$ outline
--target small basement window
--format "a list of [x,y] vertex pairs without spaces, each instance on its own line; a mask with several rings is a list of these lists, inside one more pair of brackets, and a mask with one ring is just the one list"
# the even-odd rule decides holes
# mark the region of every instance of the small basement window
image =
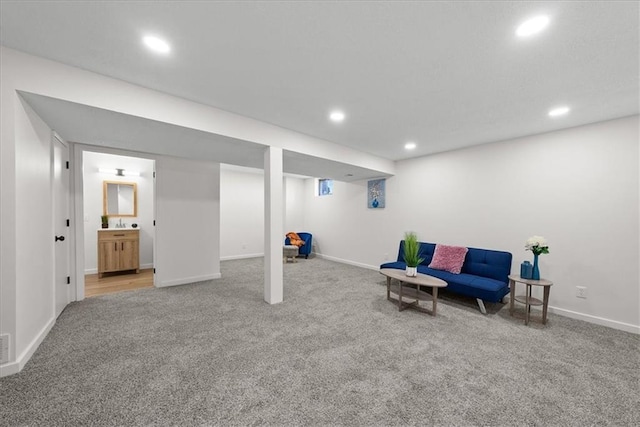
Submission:
[[333,180],[331,179],[319,179],[318,182],[318,196],[332,195],[333,193]]

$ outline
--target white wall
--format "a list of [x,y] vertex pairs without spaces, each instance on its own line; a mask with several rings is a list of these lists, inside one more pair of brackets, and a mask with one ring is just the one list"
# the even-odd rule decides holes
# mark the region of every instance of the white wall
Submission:
[[[137,196],[138,208],[136,217],[122,217],[122,221],[129,226],[133,223],[137,223],[140,230],[140,262],[141,268],[153,268],[153,239],[154,231],[153,227],[154,191],[153,179],[154,161],[148,159],[85,151],[83,155],[83,189],[85,252],[85,274],[93,274],[97,272],[97,230],[101,228],[101,216],[103,212],[103,181],[133,182],[137,183]],[[100,173],[99,168],[111,169],[118,168],[140,172],[140,176],[127,176],[121,177],[110,174]],[[111,217],[109,223],[112,228],[119,221],[120,217]]]
[[307,231],[305,228],[304,216],[305,190],[305,181],[315,181],[312,179],[303,179],[291,177],[285,177],[285,222],[284,227],[285,233],[292,231],[297,232]]
[[[262,170],[247,168],[231,167],[225,165],[221,168],[220,179],[220,210],[221,226],[220,235],[221,242],[220,247],[221,259],[225,260],[264,256],[264,174]],[[286,176],[284,180],[285,196],[285,210],[284,227],[285,233],[289,231],[304,231],[304,203],[305,179]]]
[[[314,235],[318,251],[327,257],[374,268],[386,259],[396,259],[398,244],[405,231],[412,230],[424,241],[510,251],[514,256],[512,271],[519,272],[519,263],[533,256],[524,250],[525,239],[535,234],[545,236],[550,242],[550,254],[540,256],[541,274],[554,282],[549,305],[557,313],[640,333],[639,246],[639,189],[638,116],[576,128],[398,162],[396,176],[387,180],[386,209],[366,209],[366,182],[350,184],[335,182],[333,196],[315,197],[311,182],[306,187],[305,222]],[[576,286],[588,287],[588,299],[575,298]],[[344,236],[350,236],[349,245],[344,245]]]
[[[3,169],[11,162],[15,162],[16,168],[8,168],[16,173],[8,182],[16,186],[9,189],[3,173],[2,192],[2,265],[0,333],[9,334],[9,362],[0,367],[0,374],[4,375],[16,372],[21,369],[54,323],[54,266],[52,206],[51,155],[51,130],[17,94],[3,92],[3,108],[10,103],[13,121],[3,120],[3,136],[9,131],[15,139],[14,149],[8,150],[4,146],[2,153]],[[6,224],[11,218],[14,222],[13,226]],[[11,234],[7,229],[8,225],[14,230]]]
[[155,286],[159,287],[170,286],[220,278],[220,167],[218,163],[191,160],[160,156],[156,162],[156,189],[157,193],[156,234],[156,243],[157,257]]
[[225,260],[260,256],[264,256],[264,176],[262,171],[253,172],[244,172],[222,168],[221,173],[220,200],[221,209],[220,214],[221,258]]

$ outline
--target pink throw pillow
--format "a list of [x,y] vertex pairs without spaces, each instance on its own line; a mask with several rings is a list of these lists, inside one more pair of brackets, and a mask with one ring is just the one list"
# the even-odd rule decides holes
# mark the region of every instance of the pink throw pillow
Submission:
[[447,271],[456,274],[460,274],[463,263],[468,249],[465,247],[450,246],[438,244],[437,243],[432,260],[428,267],[434,269]]

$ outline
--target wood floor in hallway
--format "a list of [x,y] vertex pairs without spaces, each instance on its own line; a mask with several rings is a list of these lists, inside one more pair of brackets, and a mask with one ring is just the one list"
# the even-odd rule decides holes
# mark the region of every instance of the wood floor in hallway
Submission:
[[115,293],[125,291],[153,287],[153,269],[143,269],[138,274],[108,273],[103,278],[99,278],[98,274],[85,275],[85,297],[90,297]]

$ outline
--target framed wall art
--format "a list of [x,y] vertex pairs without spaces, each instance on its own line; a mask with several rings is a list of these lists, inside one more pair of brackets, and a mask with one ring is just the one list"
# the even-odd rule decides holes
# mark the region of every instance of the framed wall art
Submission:
[[385,207],[385,201],[386,197],[385,190],[385,179],[368,180],[367,203],[368,208],[375,209],[380,209]]

